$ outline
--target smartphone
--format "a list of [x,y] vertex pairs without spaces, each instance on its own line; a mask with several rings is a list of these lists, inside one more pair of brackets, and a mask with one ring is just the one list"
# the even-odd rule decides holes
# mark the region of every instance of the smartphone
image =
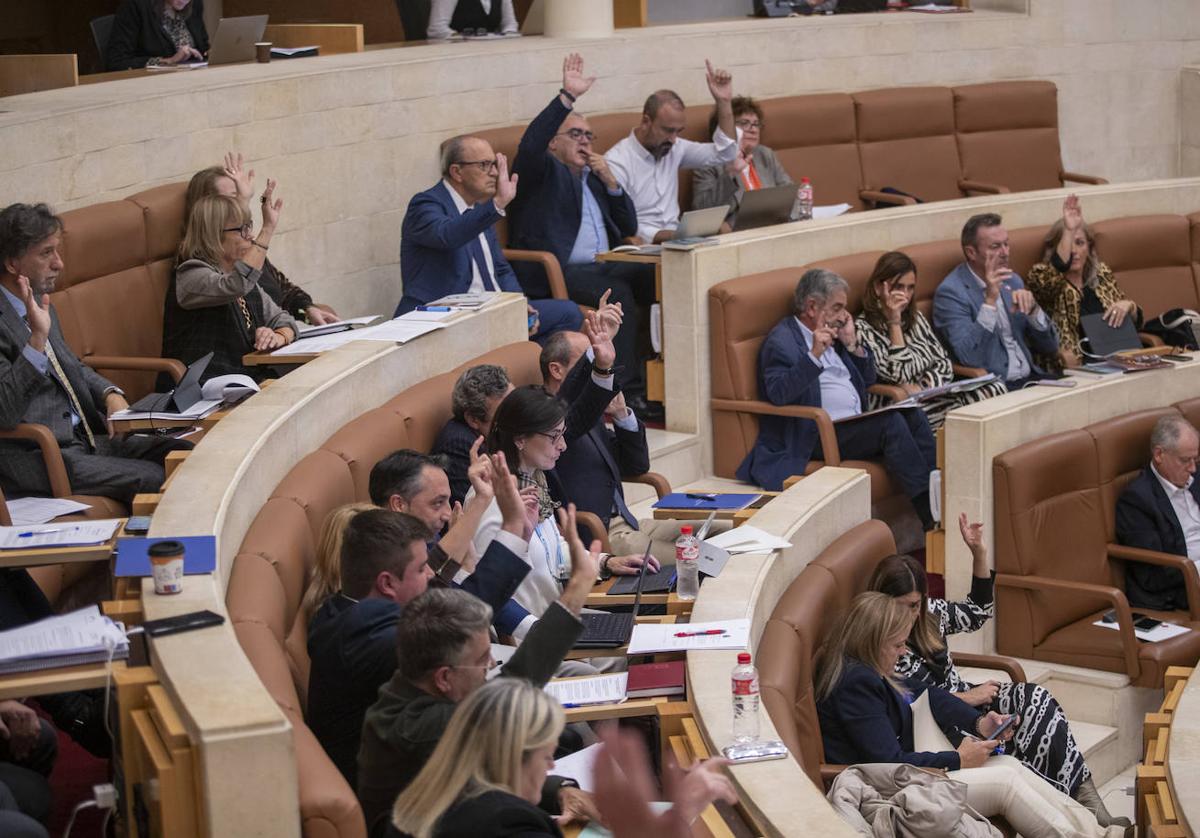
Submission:
[[124,529],[126,534],[135,535],[145,535],[148,531],[150,524],[151,516],[132,516],[128,518]]
[[1167,355],[1156,356],[1162,359],[1171,362],[1180,363],[1192,360],[1192,356],[1177,354],[1165,354]]
[[1002,735],[1017,721],[1018,716],[1014,714],[1010,714],[1006,719],[988,738],[994,740],[999,740]]
[[1146,616],[1136,616],[1134,623],[1135,630],[1149,631],[1161,625],[1162,621]]
[[142,624],[145,634],[152,637],[159,637],[219,625],[224,622],[224,617],[209,610],[203,610],[156,620],[147,621]]

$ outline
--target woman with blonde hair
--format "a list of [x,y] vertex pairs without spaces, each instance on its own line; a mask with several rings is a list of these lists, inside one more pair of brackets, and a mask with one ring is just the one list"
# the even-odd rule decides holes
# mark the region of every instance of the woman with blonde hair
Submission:
[[[1001,815],[1023,836],[1120,836],[1126,834],[1123,826],[1101,827],[1092,813],[1011,756],[993,756],[1000,743],[1010,739],[1017,720],[997,736],[1008,717],[978,710],[941,688],[898,677],[895,663],[906,648],[913,621],[913,610],[893,597],[874,591],[859,594],[827,636],[814,661],[815,696],[827,763],[900,763],[947,770],[950,778],[967,784],[967,805],[985,817]],[[919,722],[922,741],[917,743]],[[923,724],[930,715],[933,725]]]
[[460,703],[428,763],[394,803],[390,836],[406,835],[415,838],[456,838],[460,836],[562,836],[553,817],[537,807],[565,719],[558,701],[521,678],[501,678],[485,683]]
[[298,332],[295,320],[259,289],[258,283],[283,202],[273,197],[275,182],[269,181],[263,197],[263,224],[256,236],[248,208],[235,198],[219,195],[200,198],[191,209],[176,268],[164,301],[163,357],[177,358],[188,365],[212,351],[205,378],[235,372],[262,379],[265,368],[244,366],[242,356],[253,351],[271,351],[294,341]]
[[340,506],[328,513],[324,521],[317,546],[312,575],[303,597],[300,612],[303,623],[307,625],[313,615],[325,600],[342,589],[341,551],[344,532],[350,520],[360,512],[376,508],[372,503],[353,503]]

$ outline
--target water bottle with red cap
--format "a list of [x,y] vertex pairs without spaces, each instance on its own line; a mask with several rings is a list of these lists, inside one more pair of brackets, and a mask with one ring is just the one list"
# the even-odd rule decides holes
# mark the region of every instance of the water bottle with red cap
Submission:
[[732,672],[732,705],[733,709],[732,732],[735,745],[757,741],[759,737],[759,706],[760,702],[758,673],[748,652],[738,653],[738,662]]

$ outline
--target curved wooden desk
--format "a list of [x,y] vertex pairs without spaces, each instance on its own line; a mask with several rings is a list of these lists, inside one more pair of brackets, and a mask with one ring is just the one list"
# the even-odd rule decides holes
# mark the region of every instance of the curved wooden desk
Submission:
[[1190,679],[1175,711],[1168,742],[1167,775],[1180,823],[1190,836],[1200,834],[1200,759],[1200,678],[1193,675]]

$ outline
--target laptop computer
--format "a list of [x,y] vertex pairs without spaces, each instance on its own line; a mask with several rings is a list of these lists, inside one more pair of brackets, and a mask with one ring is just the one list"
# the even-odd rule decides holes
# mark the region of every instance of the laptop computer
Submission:
[[718,233],[728,213],[729,209],[726,204],[706,209],[689,211],[683,214],[673,237],[675,239],[712,236]]
[[151,393],[131,405],[129,409],[135,412],[167,412],[182,413],[203,398],[202,387],[200,381],[215,353],[211,352],[189,365],[183,377],[177,385],[169,393]]
[[616,648],[628,643],[640,608],[640,601],[649,562],[650,550],[649,545],[646,550],[638,576],[635,600],[632,612],[604,613],[586,613],[579,615],[584,630],[572,648],[581,649],[599,649]]
[[253,15],[244,17],[221,18],[211,42],[206,62],[211,66],[255,61],[255,43],[262,41],[269,15]]
[[1088,345],[1087,350],[1089,354],[1097,356],[1107,356],[1117,352],[1142,348],[1133,318],[1127,316],[1118,328],[1111,327],[1105,322],[1103,314],[1088,314],[1081,317],[1080,324]]
[[748,191],[744,194],[737,212],[735,227],[738,231],[791,222],[791,213],[796,199],[797,189],[796,185],[783,185]]

